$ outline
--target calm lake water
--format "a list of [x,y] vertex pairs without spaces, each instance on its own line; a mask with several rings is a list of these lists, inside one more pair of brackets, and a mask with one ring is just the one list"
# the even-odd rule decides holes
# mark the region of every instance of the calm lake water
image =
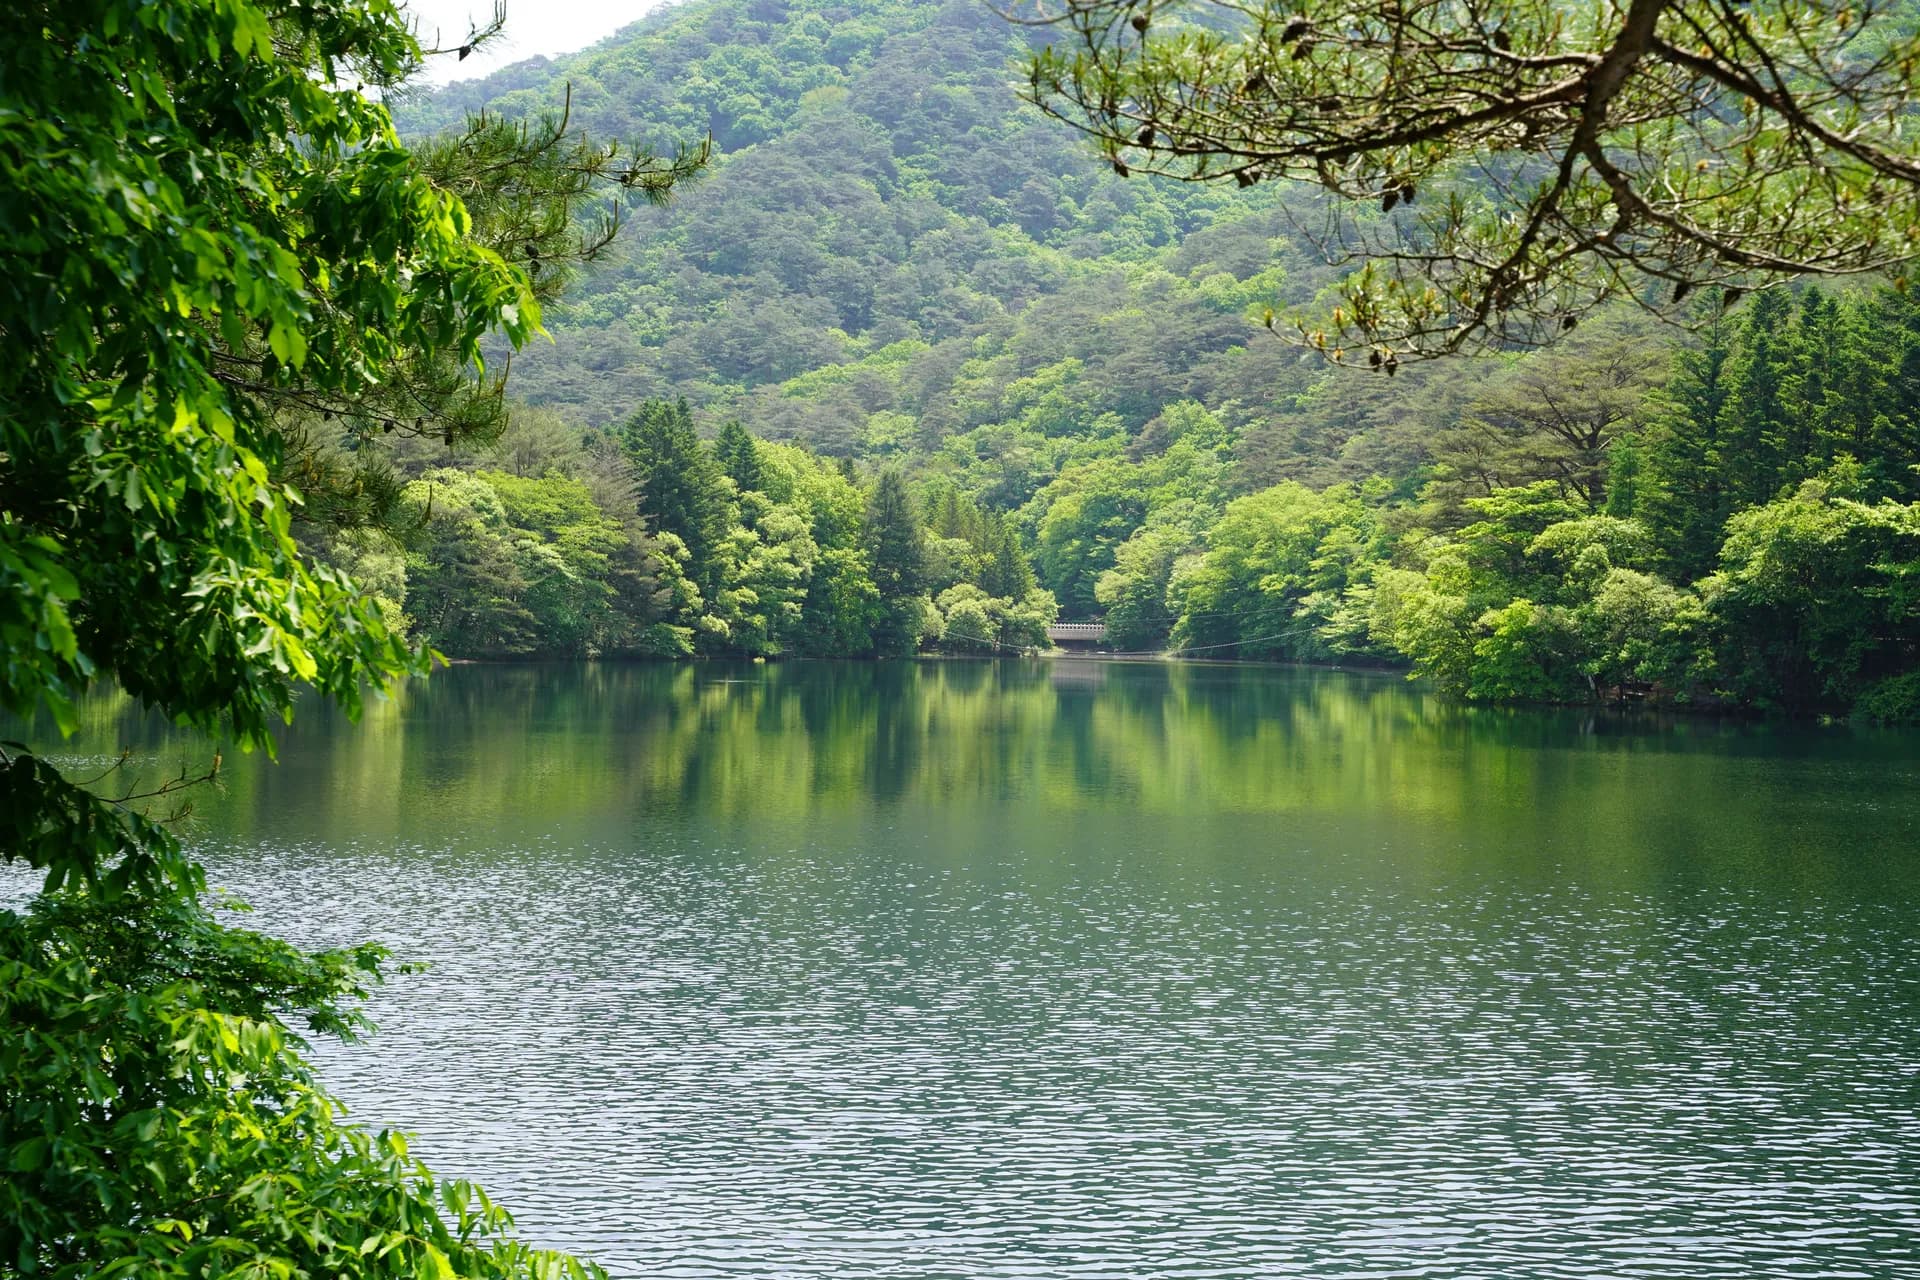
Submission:
[[[220,883],[256,903],[263,926],[313,944],[377,937],[435,967],[382,993],[373,1043],[321,1051],[326,1077],[366,1122],[411,1128],[428,1163],[487,1184],[538,1242],[585,1251],[625,1277],[1159,1278],[1164,1277],[1909,1277],[1920,1264],[1920,735],[1450,708],[1395,678],[1267,668],[1063,663],[459,668],[409,690],[356,727],[312,714],[286,740],[278,766],[242,759],[200,804],[194,838]],[[152,771],[180,763],[180,747],[123,707],[97,703],[73,756],[128,743]]]

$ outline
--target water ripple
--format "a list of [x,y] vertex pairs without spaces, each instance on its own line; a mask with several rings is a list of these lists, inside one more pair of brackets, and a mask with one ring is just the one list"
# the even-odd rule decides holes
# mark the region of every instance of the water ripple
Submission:
[[436,966],[381,997],[382,1036],[371,1049],[325,1050],[327,1076],[367,1119],[411,1126],[438,1166],[483,1178],[538,1240],[591,1253],[620,1274],[655,1277],[1554,1277],[1886,1277],[1920,1275],[1920,1057],[1912,919],[1887,905],[1810,914],[1736,888],[1672,898],[1556,889],[1363,893],[1269,876],[1153,878],[1096,862],[1043,878],[1024,855],[943,868],[803,846],[773,857],[671,838],[648,847],[514,851],[482,861],[444,850],[289,847],[216,856],[216,876],[253,895],[270,918],[313,941],[375,933]]

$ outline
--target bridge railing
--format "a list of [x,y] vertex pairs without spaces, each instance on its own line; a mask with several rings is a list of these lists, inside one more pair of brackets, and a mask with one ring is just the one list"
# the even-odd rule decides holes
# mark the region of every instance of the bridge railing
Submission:
[[1104,641],[1108,635],[1105,623],[1056,623],[1048,627],[1048,637],[1056,643],[1068,641],[1098,643]]

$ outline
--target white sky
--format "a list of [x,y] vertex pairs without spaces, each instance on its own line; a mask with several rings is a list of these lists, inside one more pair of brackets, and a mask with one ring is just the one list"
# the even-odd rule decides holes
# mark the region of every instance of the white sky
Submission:
[[[539,55],[551,56],[579,50],[637,20],[666,0],[506,0],[507,19],[505,33],[492,47],[461,62],[452,56],[430,59],[425,81],[438,84],[484,75],[503,66]],[[452,46],[469,28],[469,19],[490,20],[494,0],[405,0],[405,9],[419,19],[422,42],[431,45],[437,27],[443,45]]]

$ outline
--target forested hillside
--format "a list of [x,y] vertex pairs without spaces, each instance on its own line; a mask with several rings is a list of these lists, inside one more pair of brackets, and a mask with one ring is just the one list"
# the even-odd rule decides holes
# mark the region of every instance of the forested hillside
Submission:
[[685,395],[706,419],[738,414],[770,438],[802,437],[829,454],[884,453],[990,425],[1014,424],[1034,392],[1009,386],[1035,373],[1079,389],[1073,408],[1114,413],[1135,431],[1168,399],[1189,395],[1262,413],[1293,353],[1254,340],[1248,304],[1271,299],[1304,259],[1277,235],[1270,192],[1253,200],[1215,187],[1122,182],[1067,133],[1013,99],[1013,60],[1026,40],[978,0],[761,3],[703,0],[671,7],[612,42],[557,64],[523,67],[439,93],[400,118],[416,131],[451,127],[472,110],[528,115],[558,104],[570,87],[575,121],[598,135],[669,143],[713,135],[720,155],[707,178],[668,207],[636,218],[622,263],[599,274],[550,319],[557,345],[524,354],[515,373],[518,394],[595,424],[615,423],[646,398]]
[[[554,342],[519,356],[511,391],[529,404],[504,445],[518,461],[413,453],[406,465],[434,535],[396,557],[354,547],[363,575],[382,566],[396,608],[454,652],[867,653],[934,645],[988,652],[1035,642],[1049,616],[1107,617],[1119,648],[1248,657],[1403,662],[1468,698],[1575,699],[1619,694],[1902,718],[1920,706],[1915,579],[1920,560],[1920,312],[1900,290],[1874,285],[1701,299],[1697,335],[1626,309],[1585,325],[1548,351],[1375,370],[1336,368],[1266,332],[1264,314],[1311,298],[1335,278],[1304,233],[1314,202],[1295,190],[1126,179],[1014,96],[1014,63],[1030,36],[975,2],[689,0],[573,58],[527,64],[426,97],[401,112],[403,128],[429,134],[480,110],[528,118],[570,99],[574,121],[596,136],[716,143],[711,171],[666,207],[637,214],[618,254],[546,315]],[[630,573],[625,586],[549,513],[569,503],[618,529]],[[468,609],[472,564],[490,562],[492,611]],[[888,542],[880,526],[904,518],[916,532]]]

